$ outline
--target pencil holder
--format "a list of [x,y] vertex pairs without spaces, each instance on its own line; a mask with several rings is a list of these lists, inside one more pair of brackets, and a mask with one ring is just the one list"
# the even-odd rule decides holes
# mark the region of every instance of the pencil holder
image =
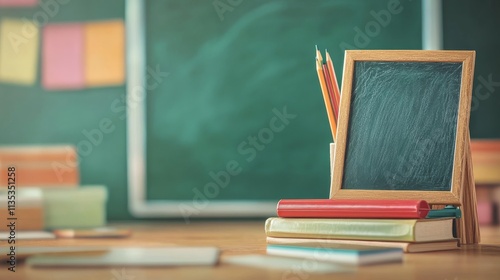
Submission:
[[334,166],[335,158],[335,143],[330,143],[330,167],[331,179],[333,179]]

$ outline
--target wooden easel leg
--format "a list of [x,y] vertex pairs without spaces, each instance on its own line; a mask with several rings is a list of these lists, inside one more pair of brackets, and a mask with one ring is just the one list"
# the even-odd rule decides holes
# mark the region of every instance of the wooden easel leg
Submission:
[[461,190],[462,218],[457,220],[457,233],[461,244],[476,244],[480,242],[480,233],[477,212],[477,207],[476,192],[473,173],[473,169],[470,144],[470,135],[468,135],[466,141],[466,145],[464,161],[463,180],[462,188]]
[[330,169],[331,181],[333,181],[333,174],[335,158],[335,143],[330,143]]

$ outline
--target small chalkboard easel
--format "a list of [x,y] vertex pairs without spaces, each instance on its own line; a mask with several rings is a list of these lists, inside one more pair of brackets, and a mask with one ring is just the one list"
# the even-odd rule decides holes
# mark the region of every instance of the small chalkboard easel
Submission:
[[435,208],[450,205],[462,206],[463,217],[457,220],[457,234],[463,244],[479,243],[479,229],[477,219],[476,198],[470,149],[469,120],[475,55],[474,51],[394,51],[346,51],[339,118],[335,148],[332,152],[332,169],[331,198],[402,199],[424,199]]

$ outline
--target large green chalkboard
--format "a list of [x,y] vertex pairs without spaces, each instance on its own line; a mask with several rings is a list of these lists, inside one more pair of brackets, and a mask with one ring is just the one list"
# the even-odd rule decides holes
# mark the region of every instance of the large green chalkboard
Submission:
[[[321,48],[328,47],[337,66],[337,76],[341,77],[343,46],[373,48],[419,48],[420,36],[409,35],[420,33],[418,3],[406,3],[388,10],[388,2],[346,1],[243,1],[221,16],[213,6],[195,1],[148,1],[147,6],[147,65],[157,67],[170,74],[168,78],[149,94],[147,102],[147,160],[148,198],[152,200],[178,199],[189,200],[208,183],[215,180],[210,174],[225,169],[228,162],[236,160],[242,171],[231,179],[230,183],[212,198],[219,200],[276,200],[282,198],[327,198],[329,188],[329,152],[330,132],[314,66],[314,47],[316,43]],[[384,26],[376,20],[382,16]],[[278,127],[273,129],[274,118]]]
[[[327,197],[330,183],[328,145],[331,140],[327,118],[314,67],[314,45],[329,49],[336,66],[337,76],[340,81],[344,48],[379,49],[417,49],[421,47],[421,6],[419,1],[401,1],[396,12],[387,17],[388,5],[395,1],[295,1],[244,1],[219,15],[212,1],[160,0],[146,0],[146,41],[148,66],[170,74],[158,87],[147,91],[148,199],[192,198],[192,189],[210,180],[209,171],[217,172],[231,159],[238,160],[243,170],[220,195],[218,199],[243,198],[275,199],[283,197]],[[108,217],[115,220],[132,218],[127,209],[125,86],[94,88],[75,91],[46,91],[40,86],[40,74],[34,87],[0,84],[1,144],[25,144],[78,143],[86,139],[82,131],[96,129],[103,118],[110,119],[115,127],[90,153],[80,156],[81,184],[105,184],[109,189]],[[73,0],[63,4],[47,23],[76,22],[124,18],[125,0]],[[269,126],[276,109],[281,112],[286,105],[288,113],[297,115],[282,131],[274,133],[273,138],[262,150],[255,149],[255,156],[246,146],[243,153],[238,152],[239,145]],[[44,10],[39,6],[34,8],[0,9],[0,18],[11,17],[33,18],[34,14]],[[239,2],[220,0],[225,4]]]

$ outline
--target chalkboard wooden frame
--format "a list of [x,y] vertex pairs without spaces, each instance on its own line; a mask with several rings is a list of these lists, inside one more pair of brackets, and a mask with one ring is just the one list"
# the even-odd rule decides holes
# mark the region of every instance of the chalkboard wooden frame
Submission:
[[[448,204],[461,205],[461,197],[464,178],[466,154],[468,148],[469,119],[475,55],[475,51],[433,51],[407,50],[385,50],[375,51],[353,50],[345,52],[344,73],[343,78],[339,120],[337,132],[337,139],[334,158],[334,162],[330,196],[333,199],[358,198],[362,197],[368,199],[424,199],[433,204]],[[462,63],[462,67],[459,106],[458,105],[457,125],[453,166],[452,182],[450,191],[419,191],[397,190],[362,190],[342,189],[348,132],[351,100],[355,64],[358,61],[389,62],[439,62]]]

